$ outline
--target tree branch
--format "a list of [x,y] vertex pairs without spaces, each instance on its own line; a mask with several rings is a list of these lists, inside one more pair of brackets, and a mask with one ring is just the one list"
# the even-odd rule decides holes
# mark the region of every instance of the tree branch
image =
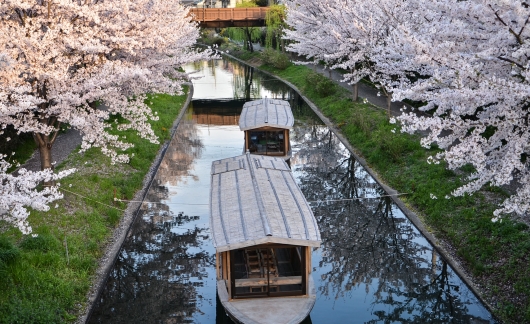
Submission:
[[508,58],[502,57],[501,56],[497,57],[497,58],[503,61],[510,62],[508,63],[514,64],[518,67],[522,69],[525,69],[524,66],[519,63],[516,62]]
[[[514,36],[519,44],[523,44],[523,42],[519,35],[503,21],[503,19],[499,16],[498,11],[495,11],[492,6],[491,4],[487,5],[490,7],[499,21],[508,28],[509,32],[514,35]],[[527,19],[528,21],[528,18]]]

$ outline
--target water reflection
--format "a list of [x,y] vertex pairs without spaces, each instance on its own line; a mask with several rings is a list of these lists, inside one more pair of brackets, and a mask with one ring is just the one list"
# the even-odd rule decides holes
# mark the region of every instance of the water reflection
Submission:
[[108,280],[105,291],[100,298],[99,306],[90,318],[92,323],[120,322],[153,323],[159,322],[170,323],[191,323],[194,313],[200,312],[200,298],[196,288],[203,285],[202,278],[209,276],[205,269],[214,266],[214,257],[202,248],[208,240],[208,228],[196,226],[200,216],[191,216],[176,210],[167,203],[171,195],[179,194],[168,190],[180,182],[197,181],[197,175],[193,173],[193,162],[201,156],[203,145],[197,133],[196,124],[183,122],[168,148],[158,170],[152,185],[145,198],[146,202],[142,207],[129,236],[120,252],[114,268]]
[[[454,274],[417,230],[404,216],[382,189],[328,128],[313,120],[296,123],[294,140],[298,150],[292,161],[293,170],[306,197],[311,202],[321,230],[322,239],[321,258],[314,266],[319,282],[317,289],[320,295],[312,315],[313,321],[320,319],[319,314],[331,314],[322,309],[337,310],[337,300],[353,302],[369,299],[365,306],[363,315],[356,314],[360,322],[373,323],[377,322],[448,323],[489,322],[486,311],[482,308],[480,315],[487,316],[482,319],[470,314],[476,311],[478,302],[465,285]],[[340,311],[334,319],[348,320],[349,316],[339,317]]]
[[291,135],[293,154],[291,165],[295,176],[318,220],[323,242],[321,248],[313,253],[313,275],[317,289],[317,302],[306,323],[492,323],[489,313],[383,191],[330,130],[326,127],[292,90],[266,76],[231,61],[215,60],[187,67],[204,77],[195,81],[195,98],[161,164],[144,206],[121,252],[117,263],[90,321],[94,323],[112,322],[117,323],[231,323],[216,299],[214,250],[208,237],[208,195],[211,161],[240,154],[243,146],[243,134],[237,125],[242,103],[265,96],[290,100],[296,121]]

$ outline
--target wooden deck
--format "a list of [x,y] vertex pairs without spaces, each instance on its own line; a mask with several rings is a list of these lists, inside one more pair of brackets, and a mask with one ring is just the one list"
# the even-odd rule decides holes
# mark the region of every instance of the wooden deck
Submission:
[[256,8],[191,8],[189,13],[193,18],[192,20],[199,23],[199,27],[208,28],[244,27],[258,27],[265,26],[265,20],[266,14],[269,8],[265,7],[258,7]]

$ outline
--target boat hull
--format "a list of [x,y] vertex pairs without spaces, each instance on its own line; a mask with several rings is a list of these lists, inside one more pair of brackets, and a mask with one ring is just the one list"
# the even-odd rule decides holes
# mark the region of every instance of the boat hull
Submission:
[[297,324],[301,322],[308,316],[316,301],[316,292],[313,280],[309,275],[309,294],[302,296],[274,297],[235,299],[230,300],[225,284],[224,280],[217,280],[217,289],[220,300],[225,310],[231,319],[238,323],[247,324]]

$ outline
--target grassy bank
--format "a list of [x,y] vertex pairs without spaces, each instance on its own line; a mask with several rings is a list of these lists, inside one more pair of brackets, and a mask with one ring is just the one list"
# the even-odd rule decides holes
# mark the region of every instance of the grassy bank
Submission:
[[[419,146],[419,137],[400,133],[396,126],[389,123],[385,111],[362,101],[352,102],[350,93],[343,88],[330,82],[323,75],[316,75],[309,67],[292,65],[282,71],[269,65],[261,65],[260,69],[270,72],[295,85],[337,126],[348,140],[387,184],[401,193],[408,193],[401,198],[409,207],[417,212],[427,228],[443,242],[450,251],[454,251],[483,294],[483,298],[493,307],[494,314],[505,323],[530,322],[530,262],[530,234],[527,225],[513,221],[507,217],[502,223],[491,223],[492,213],[498,203],[508,194],[499,188],[488,187],[472,196],[444,198],[462,184],[464,177],[472,171],[469,166],[456,171],[447,170],[444,164],[427,164],[427,157],[437,152],[436,148],[427,150]],[[242,53],[232,48],[230,53],[255,64],[259,54]]]
[[[75,168],[79,171],[60,182],[65,197],[45,213],[32,211],[29,220],[37,237],[21,235],[19,231],[4,224],[0,225],[0,323],[48,323],[71,322],[77,319],[80,310],[84,307],[86,296],[105,245],[122,216],[126,204],[114,202],[114,196],[124,199],[131,199],[142,186],[142,182],[158,152],[160,145],[150,143],[130,131],[119,133],[127,136],[127,141],[135,145],[127,152],[135,154],[129,163],[124,165],[112,165],[109,159],[96,149],[91,149],[83,154],[73,152],[57,169]],[[186,99],[186,95],[178,96],[157,95],[150,99],[152,110],[157,112],[160,119],[151,124],[161,143],[169,139],[172,125],[179,113]]]

